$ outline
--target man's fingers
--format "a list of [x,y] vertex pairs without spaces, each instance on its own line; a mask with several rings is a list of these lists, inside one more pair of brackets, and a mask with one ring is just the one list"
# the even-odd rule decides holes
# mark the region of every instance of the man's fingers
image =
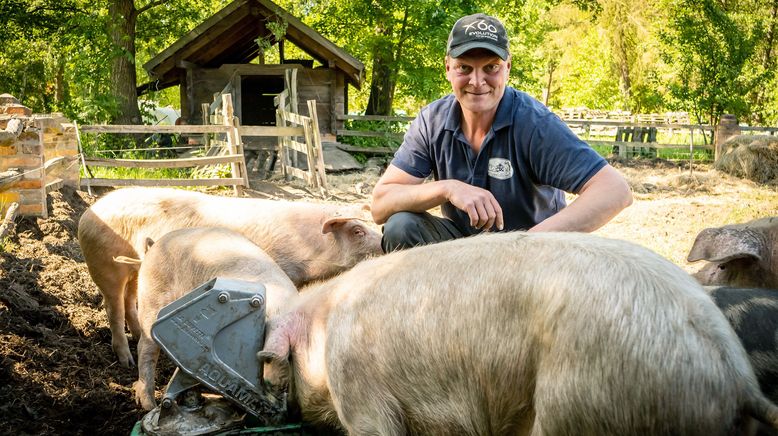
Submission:
[[471,204],[465,210],[467,213],[470,219],[470,224],[472,227],[476,227],[478,222],[478,213],[476,209],[475,205]]
[[476,204],[476,209],[478,216],[477,224],[473,226],[475,227],[481,229],[488,221],[488,213],[486,209],[484,204],[480,202]]
[[497,230],[504,230],[504,222],[502,209],[496,199],[492,198],[492,202],[491,202],[495,212],[495,220],[494,224],[496,225]]

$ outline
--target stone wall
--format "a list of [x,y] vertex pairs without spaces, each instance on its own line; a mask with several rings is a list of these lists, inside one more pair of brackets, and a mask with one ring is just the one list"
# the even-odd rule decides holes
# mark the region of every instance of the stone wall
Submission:
[[[6,134],[0,137],[0,173],[14,169],[22,174],[21,180],[0,193],[0,217],[4,216],[6,210],[14,202],[19,204],[18,215],[47,217],[46,198],[47,188],[56,189],[65,184],[77,187],[79,174],[77,141],[73,124],[59,114],[47,115],[33,115],[30,109],[20,104],[14,97],[3,93],[0,97],[0,131],[5,132],[10,120],[15,119],[22,121],[23,127],[19,134]],[[43,169],[46,162],[59,162],[47,171]],[[59,157],[65,158],[55,161],[50,160]]]

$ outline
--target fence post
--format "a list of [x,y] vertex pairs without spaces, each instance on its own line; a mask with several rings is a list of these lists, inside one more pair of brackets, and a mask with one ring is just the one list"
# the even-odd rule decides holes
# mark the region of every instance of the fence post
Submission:
[[326,192],[328,192],[328,188],[326,180],[326,175],[325,166],[323,158],[323,150],[319,128],[316,104],[316,100],[308,100],[307,103],[309,111],[309,115],[311,118],[313,147],[314,156],[310,156],[309,159],[315,159],[315,165],[321,188]]
[[715,131],[714,146],[714,162],[718,161],[724,152],[723,146],[727,139],[733,136],[741,134],[740,126],[735,115],[729,114],[723,114],[720,119],[719,123],[716,127]]
[[[231,94],[227,93],[228,94],[222,94],[223,112],[223,125],[230,127],[226,133],[228,148],[230,154],[236,154],[238,153],[235,136],[236,132],[234,121],[233,119],[234,113],[232,102]],[[237,163],[231,163],[231,172],[233,178],[242,178],[240,170],[240,165]],[[243,186],[235,184],[234,187],[235,196],[241,196],[243,192]]]
[[[202,124],[207,125],[211,124],[210,119],[210,104],[206,103],[201,103],[202,119]],[[204,149],[206,153],[210,147],[210,135],[206,133],[203,133],[203,143]]]
[[314,146],[312,119],[303,119],[303,125],[305,141],[307,152],[306,158],[308,170],[307,181],[310,186],[314,188],[318,188],[320,187],[317,175]]

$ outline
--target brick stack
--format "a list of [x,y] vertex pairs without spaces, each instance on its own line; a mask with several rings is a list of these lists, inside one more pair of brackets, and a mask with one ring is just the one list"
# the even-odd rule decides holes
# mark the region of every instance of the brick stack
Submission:
[[[21,179],[0,193],[0,217],[4,215],[8,207],[13,203],[19,203],[18,215],[47,217],[46,200],[46,183],[67,184],[77,187],[79,166],[75,160],[78,150],[73,125],[59,115],[34,116],[30,110],[9,94],[0,94],[0,161],[0,173],[13,170],[23,173]],[[46,161],[56,157],[67,157],[62,163],[47,176],[43,168]],[[21,133],[14,130],[7,132],[7,127],[16,125],[14,118],[22,122]]]

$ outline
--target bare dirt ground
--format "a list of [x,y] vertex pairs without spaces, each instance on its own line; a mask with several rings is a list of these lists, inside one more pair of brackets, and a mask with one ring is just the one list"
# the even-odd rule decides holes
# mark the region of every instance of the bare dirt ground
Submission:
[[[89,276],[76,239],[78,218],[95,199],[84,192],[65,188],[49,196],[50,217],[46,219],[24,218],[17,223],[15,231],[0,251],[0,434],[127,434],[143,413],[134,405],[131,386],[138,374],[118,365],[110,346],[110,335],[99,292]],[[691,172],[687,165],[659,161],[633,161],[628,163],[613,162],[628,178],[635,194],[635,203],[597,233],[609,237],[630,240],[653,249],[690,272],[699,266],[685,263],[685,257],[695,236],[702,228],[778,214],[778,186],[757,184],[722,174],[705,166],[695,166]],[[369,195],[378,177],[378,171],[329,176],[330,195],[323,199],[298,183],[287,184],[271,181],[252,181],[251,196],[296,200],[346,202],[369,202]],[[163,383],[171,373],[170,364],[162,364],[159,380]]]

